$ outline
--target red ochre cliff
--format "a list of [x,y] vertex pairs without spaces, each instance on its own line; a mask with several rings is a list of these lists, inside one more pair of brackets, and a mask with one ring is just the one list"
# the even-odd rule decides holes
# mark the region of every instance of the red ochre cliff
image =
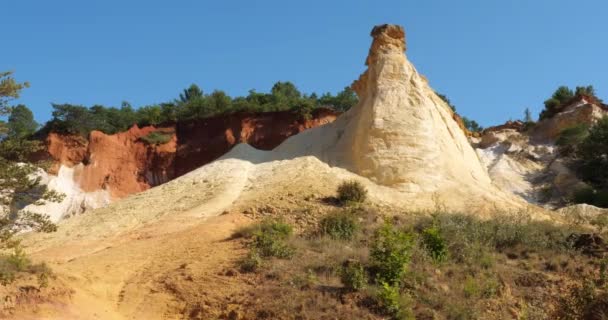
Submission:
[[[96,131],[90,133],[88,140],[79,136],[51,133],[46,137],[47,153],[55,163],[51,170],[51,174],[57,171],[61,165],[75,168],[74,179],[77,185],[85,192],[107,190],[114,199],[122,198],[128,195],[146,190],[189,172],[222,156],[238,143],[247,143],[258,149],[271,150],[289,137],[305,130],[333,122],[339,114],[327,109],[317,109],[308,120],[291,112],[239,113],[183,122],[173,126],[164,126],[160,127],[148,126],[141,128],[135,125],[127,131],[111,135]],[[147,144],[141,138],[155,131],[160,131],[173,135],[168,143],[156,146]]]

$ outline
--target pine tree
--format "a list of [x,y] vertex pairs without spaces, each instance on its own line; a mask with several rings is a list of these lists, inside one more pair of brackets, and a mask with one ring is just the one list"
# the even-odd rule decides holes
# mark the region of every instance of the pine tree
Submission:
[[[34,164],[27,162],[27,155],[35,151],[39,144],[26,140],[17,133],[15,137],[5,137],[0,143],[0,188],[1,192],[0,197],[0,248],[17,248],[18,242],[13,239],[15,234],[23,230],[31,230],[43,232],[53,232],[57,228],[46,215],[34,213],[22,210],[25,205],[32,204],[41,204],[45,201],[60,201],[62,196],[46,189],[46,187],[40,184],[40,178],[33,175],[38,169]],[[12,72],[0,72],[0,115],[9,117],[9,128],[12,120],[13,130],[20,132],[22,126],[16,126],[17,118],[21,118],[26,113],[23,108],[12,108],[9,103],[13,99],[18,98],[21,90],[29,86],[27,83],[18,83],[12,76]],[[18,117],[11,114],[12,110],[21,110],[22,114]],[[25,115],[25,120],[29,120],[29,115]],[[30,132],[30,127],[25,131]],[[25,126],[30,126],[31,122]]]
[[524,123],[533,123],[534,121],[532,117],[532,114],[529,108],[526,108],[524,112]]

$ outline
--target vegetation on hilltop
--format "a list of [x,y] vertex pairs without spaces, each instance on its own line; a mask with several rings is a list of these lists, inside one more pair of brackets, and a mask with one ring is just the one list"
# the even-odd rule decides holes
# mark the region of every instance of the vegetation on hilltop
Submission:
[[211,117],[217,115],[244,112],[292,111],[308,118],[314,109],[323,107],[342,112],[356,104],[358,100],[353,90],[348,87],[335,95],[328,93],[319,96],[314,93],[309,95],[301,93],[292,82],[277,82],[272,88],[270,93],[259,93],[252,89],[247,96],[231,97],[221,90],[216,90],[208,94],[204,93],[195,83],[183,91],[176,100],[158,104],[133,108],[128,102],[123,102],[120,108],[95,105],[89,108],[81,105],[65,104],[52,104],[53,109],[52,118],[45,126],[42,131],[47,133],[51,131],[78,134],[86,136],[93,130],[98,130],[108,134],[112,134],[126,130],[134,124],[144,126]]
[[601,101],[596,95],[594,87],[591,85],[587,86],[578,86],[573,90],[566,86],[560,86],[552,95],[549,99],[545,100],[544,104],[544,108],[541,112],[539,116],[539,120],[542,120],[550,118],[561,111],[565,105],[575,97],[580,96],[588,96],[592,97],[601,102]]
[[[484,128],[477,123],[476,121],[463,116],[462,118],[463,122],[464,125],[466,129],[472,132],[479,132],[483,131]],[[456,111],[456,106],[452,104],[450,100],[447,96],[440,93],[436,93],[438,97],[442,99],[455,113]]]

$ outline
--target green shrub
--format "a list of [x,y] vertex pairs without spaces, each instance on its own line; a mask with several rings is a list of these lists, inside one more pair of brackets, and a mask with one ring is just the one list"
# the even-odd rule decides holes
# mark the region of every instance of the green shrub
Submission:
[[367,276],[366,271],[363,265],[358,261],[346,261],[343,265],[340,274],[341,281],[345,288],[352,291],[357,291],[364,288],[367,283]]
[[586,316],[591,306],[595,303],[598,298],[595,284],[590,279],[583,279],[580,284],[576,284],[569,287],[566,295],[560,298],[554,319],[591,319]]
[[339,211],[330,214],[326,216],[320,221],[319,226],[321,234],[327,235],[336,240],[348,240],[352,239],[359,228],[359,224],[356,218],[352,212],[346,211]]
[[14,248],[14,252],[9,257],[8,255],[7,261],[15,270],[16,271],[20,272],[25,271],[28,266],[30,266],[31,262],[27,256],[25,252],[21,246],[18,246]]
[[256,250],[251,250],[248,254],[240,263],[240,268],[242,272],[254,272],[258,270],[261,266],[263,262],[261,257]]
[[608,161],[605,160],[608,156],[608,117],[604,117],[598,121],[595,125],[591,127],[587,136],[578,146],[576,152],[579,161],[577,173],[581,176],[583,180],[597,189],[608,189]]
[[154,131],[145,136],[140,138],[142,141],[150,145],[162,145],[167,143],[172,140],[173,134],[171,133],[159,131]]
[[410,255],[413,243],[412,237],[409,233],[396,229],[394,225],[387,220],[380,228],[375,231],[370,250],[370,255],[371,261],[375,274],[375,278],[378,283],[387,282],[385,283],[396,284],[400,283],[407,269],[407,266],[410,260]]
[[468,276],[464,283],[463,288],[464,297],[469,298],[477,297],[480,293],[480,289],[478,284],[475,278],[469,277]]
[[411,303],[407,297],[401,296],[399,290],[399,286],[395,285],[391,285],[385,282],[380,283],[380,287],[375,296],[376,303],[383,314],[387,315],[396,320],[415,319],[410,305]]
[[0,284],[7,285],[14,281],[18,273],[28,271],[28,269],[31,265],[30,261],[27,257],[24,250],[18,245],[13,248],[13,253],[9,255],[0,256]]
[[260,225],[260,229],[254,232],[252,245],[259,253],[261,257],[266,257],[289,258],[295,253],[295,249],[285,241],[292,235],[293,231],[290,225],[280,221],[274,220],[265,220]]
[[447,260],[447,246],[446,242],[442,236],[441,236],[439,228],[437,226],[433,226],[423,230],[422,235],[423,242],[426,249],[429,254],[435,262],[441,262]]
[[367,196],[367,191],[363,185],[357,181],[353,180],[351,181],[347,181],[340,184],[337,190],[338,194],[338,199],[341,203],[345,204],[350,202],[355,203],[360,203],[364,202]]
[[561,131],[556,141],[556,144],[559,148],[560,153],[563,155],[570,155],[576,152],[578,146],[587,136],[589,132],[589,126],[585,124],[579,124],[572,127],[567,128]]

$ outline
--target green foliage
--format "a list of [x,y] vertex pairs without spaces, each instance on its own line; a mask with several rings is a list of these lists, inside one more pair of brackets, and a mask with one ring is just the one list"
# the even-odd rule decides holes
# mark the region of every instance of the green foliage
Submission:
[[604,117],[597,122],[589,131],[588,135],[577,148],[576,155],[580,159],[579,172],[582,178],[596,188],[601,189],[608,188],[608,117]]
[[[466,117],[462,117],[462,120],[464,125],[466,129],[472,132],[479,132],[483,131],[484,128],[478,124],[475,120],[472,120]],[[446,103],[452,110],[452,111],[456,112],[456,108],[451,102],[449,98],[445,95],[436,92],[436,95]]]
[[358,261],[346,261],[343,265],[340,272],[340,276],[341,282],[347,290],[356,291],[363,289],[367,284],[367,274],[365,269],[363,265]]
[[16,277],[17,273],[26,271],[31,264],[30,260],[27,257],[22,247],[16,244],[13,249],[13,253],[9,255],[0,256],[0,284],[5,286],[11,283]]
[[[23,106],[11,107],[9,104],[12,99],[19,97],[21,89],[27,87],[28,83],[17,83],[11,76],[11,72],[0,72],[0,115],[9,115],[8,130],[4,130],[9,136],[0,141],[0,196],[0,203],[4,208],[0,218],[0,248],[9,248],[17,250],[9,262],[19,267],[23,261],[22,252],[17,249],[18,242],[12,239],[19,232],[27,229],[44,232],[52,232],[56,230],[56,226],[49,221],[48,216],[29,212],[21,209],[29,204],[41,204],[46,201],[58,201],[62,198],[57,193],[48,191],[45,186],[40,185],[40,178],[34,175],[39,168],[28,162],[28,155],[39,150],[41,144],[24,139],[31,133],[34,126],[33,117],[30,110]],[[3,281],[7,281],[11,275],[2,274]]]
[[259,254],[262,258],[273,257],[288,259],[295,253],[295,249],[285,241],[291,236],[293,231],[291,226],[283,222],[276,220],[264,220],[261,224],[258,230],[254,232],[253,237],[252,246]]
[[[556,313],[556,318],[559,319],[569,320],[582,319],[591,319],[587,316],[590,308],[596,301],[598,298],[595,285],[592,280],[587,279],[583,279],[580,284],[574,284],[568,288],[568,294],[560,298],[558,305],[558,309]],[[602,319],[601,317],[596,319]]]
[[245,259],[243,259],[240,263],[240,268],[242,272],[254,272],[258,270],[262,265],[263,264],[263,260],[259,253],[255,250],[251,250],[248,254]]
[[524,118],[523,122],[527,124],[534,123],[534,119],[533,118],[532,113],[529,108],[526,108],[524,111]]
[[434,227],[440,230],[440,235],[446,245],[449,259],[459,263],[478,266],[488,270],[494,263],[490,252],[521,246],[537,250],[569,251],[571,248],[567,237],[574,232],[571,228],[563,227],[547,222],[533,220],[526,214],[517,215],[497,216],[490,219],[482,220],[467,215],[442,213],[437,215],[431,220],[419,221],[415,230],[423,230]]
[[560,153],[567,156],[576,154],[577,149],[580,144],[586,139],[589,133],[589,126],[585,124],[579,124],[572,127],[567,128],[562,131],[556,141],[556,144],[559,148]]
[[108,134],[112,134],[126,130],[135,124],[140,126],[153,125],[200,119],[237,112],[257,112],[292,111],[300,115],[304,118],[309,118],[314,110],[320,107],[331,107],[338,111],[345,111],[357,103],[357,98],[352,89],[346,88],[335,96],[328,93],[319,98],[314,93],[310,95],[302,94],[292,82],[277,82],[272,88],[270,93],[261,93],[251,90],[248,95],[233,98],[220,90],[216,90],[209,94],[205,94],[195,83],[186,89],[173,101],[141,107],[136,110],[127,102],[123,102],[120,108],[95,105],[89,108],[80,105],[64,104],[53,104],[53,118],[42,128],[42,133],[54,131],[81,135],[86,137],[92,130],[98,130]]
[[382,283],[399,284],[407,270],[407,267],[410,260],[410,255],[413,243],[412,235],[404,231],[397,229],[388,219],[381,227],[376,230],[370,247],[370,260],[375,273],[375,278],[378,283]]
[[346,111],[358,103],[358,98],[353,90],[349,87],[345,87],[343,91],[340,92],[335,96],[329,93],[325,93],[318,100],[319,105],[326,107],[330,107],[338,111],[342,112]]
[[348,240],[352,239],[359,228],[359,224],[354,214],[349,211],[345,210],[343,211],[339,211],[329,214],[320,220],[319,224],[320,232],[325,235],[327,235],[334,239],[344,240]]
[[587,95],[585,96],[590,96],[600,101],[602,101],[595,96],[595,89],[590,85],[588,86],[577,86],[574,91],[566,86],[560,86],[552,95],[549,99],[545,100],[544,105],[544,109],[541,113],[539,117],[540,120],[546,119],[550,118],[561,111],[564,106],[564,104],[568,102],[576,96]]
[[436,92],[436,95],[446,103],[454,112],[456,111],[456,107],[452,104],[450,100],[447,96],[440,93]]
[[380,310],[385,314],[396,320],[415,319],[410,305],[411,303],[407,297],[401,296],[398,285],[392,285],[383,281],[375,296],[376,302]]
[[467,277],[463,285],[463,292],[465,297],[468,298],[473,298],[479,296],[480,292],[479,284],[477,282],[475,278],[471,277]]
[[427,228],[422,231],[422,239],[425,247],[427,251],[434,261],[438,262],[442,262],[446,260],[448,252],[447,248],[447,244],[445,240],[440,233],[440,229],[436,226],[432,226]]
[[575,89],[575,95],[580,96],[580,95],[584,95],[594,97],[596,97],[596,93],[594,87],[591,85],[587,86],[577,86]]
[[171,133],[159,131],[154,131],[145,136],[140,138],[144,142],[149,145],[157,146],[158,145],[162,145],[167,143],[172,140],[173,134]]
[[8,131],[8,137],[15,139],[22,139],[30,136],[35,132],[38,127],[38,123],[34,119],[32,111],[24,105],[17,105],[11,109],[10,116],[9,116],[7,125]]
[[30,86],[28,82],[19,83],[12,76],[13,72],[9,71],[7,72],[0,72],[0,115],[10,114],[10,108],[9,104],[10,100],[19,98],[21,90]]
[[189,88],[183,90],[183,91],[184,92],[179,95],[179,101],[183,103],[186,103],[193,100],[203,97],[203,92],[196,84],[192,84]]
[[479,132],[483,131],[484,128],[478,124],[475,120],[471,120],[466,117],[462,117],[463,122],[465,126],[467,129],[468,130],[472,132]]
[[364,202],[367,196],[367,191],[365,187],[359,182],[355,180],[350,181],[345,181],[339,185],[337,191],[338,195],[338,199],[341,203],[345,204],[350,202],[355,203],[360,203]]

